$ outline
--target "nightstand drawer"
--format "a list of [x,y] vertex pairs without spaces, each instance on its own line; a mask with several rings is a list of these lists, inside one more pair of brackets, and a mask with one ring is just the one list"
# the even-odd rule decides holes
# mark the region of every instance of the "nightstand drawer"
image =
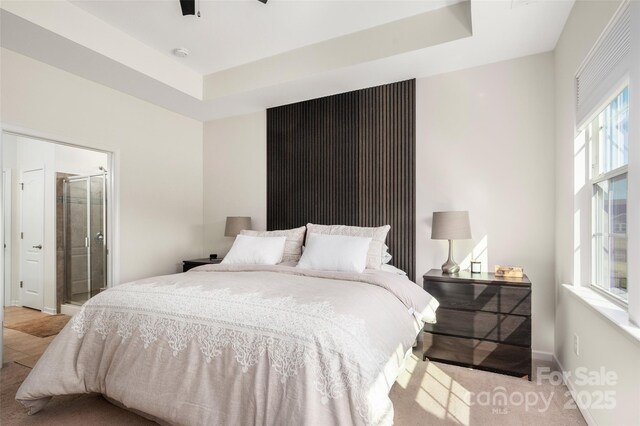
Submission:
[[531,352],[529,348],[479,340],[437,335],[426,333],[423,342],[426,357],[434,361],[442,361],[459,365],[480,367],[487,370],[501,372],[520,377],[531,374]]
[[424,330],[429,332],[452,336],[489,340],[521,346],[530,346],[531,338],[531,322],[530,317],[522,316],[498,314],[483,312],[462,311],[443,308],[439,308],[436,313],[437,319],[437,324],[426,324]]
[[530,315],[531,305],[531,288],[523,288],[504,285],[491,285],[435,281],[424,280],[424,289],[438,300],[441,308],[448,308],[478,311],[509,313],[521,315]]

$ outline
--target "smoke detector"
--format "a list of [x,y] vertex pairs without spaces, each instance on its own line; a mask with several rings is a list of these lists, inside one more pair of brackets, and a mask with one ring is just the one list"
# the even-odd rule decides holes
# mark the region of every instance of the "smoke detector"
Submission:
[[173,54],[178,57],[180,58],[184,58],[188,56],[190,52],[189,51],[188,49],[184,48],[176,48],[173,50]]

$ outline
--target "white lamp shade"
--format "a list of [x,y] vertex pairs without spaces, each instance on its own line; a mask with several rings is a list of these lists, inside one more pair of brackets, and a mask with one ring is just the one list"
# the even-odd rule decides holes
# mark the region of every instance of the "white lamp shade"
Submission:
[[251,230],[251,217],[227,217],[226,220],[225,232],[224,235],[228,237],[235,237],[243,230]]
[[445,211],[443,212],[433,212],[431,239],[451,240],[466,239],[472,239],[468,211]]

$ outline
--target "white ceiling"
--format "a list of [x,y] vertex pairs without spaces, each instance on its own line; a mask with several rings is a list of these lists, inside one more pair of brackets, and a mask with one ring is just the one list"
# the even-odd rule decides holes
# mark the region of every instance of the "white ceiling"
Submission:
[[[183,63],[202,74],[208,74],[351,33],[458,3],[463,0],[434,0],[424,1],[408,0],[385,1],[287,0],[270,0],[266,5],[256,0],[200,0],[201,17],[182,16],[178,0],[148,0],[144,1],[100,0],[74,0],[73,4],[109,24],[132,36],[153,48]],[[179,59],[172,55],[173,48],[187,48],[191,52],[187,58]]]
[[[2,46],[201,121],[250,112],[279,105],[406,79],[423,77],[553,50],[575,0],[473,0],[469,3],[437,1],[340,1],[270,0],[266,6],[255,0],[201,1],[202,18],[181,17],[178,0],[118,1],[81,1],[51,0],[40,2],[3,0],[0,26]],[[185,61],[170,55],[173,47],[187,47],[192,53]]]

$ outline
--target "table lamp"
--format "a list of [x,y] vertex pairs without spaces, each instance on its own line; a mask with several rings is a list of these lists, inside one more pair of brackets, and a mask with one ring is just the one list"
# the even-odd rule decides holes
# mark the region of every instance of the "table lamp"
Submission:
[[226,220],[225,231],[224,235],[227,237],[235,237],[243,230],[251,230],[251,217],[227,217]]
[[442,212],[433,212],[431,239],[442,240],[449,240],[449,252],[447,261],[442,266],[443,273],[448,274],[455,274],[459,272],[460,268],[458,264],[453,259],[453,240],[464,239],[472,239],[468,211],[446,211]]

